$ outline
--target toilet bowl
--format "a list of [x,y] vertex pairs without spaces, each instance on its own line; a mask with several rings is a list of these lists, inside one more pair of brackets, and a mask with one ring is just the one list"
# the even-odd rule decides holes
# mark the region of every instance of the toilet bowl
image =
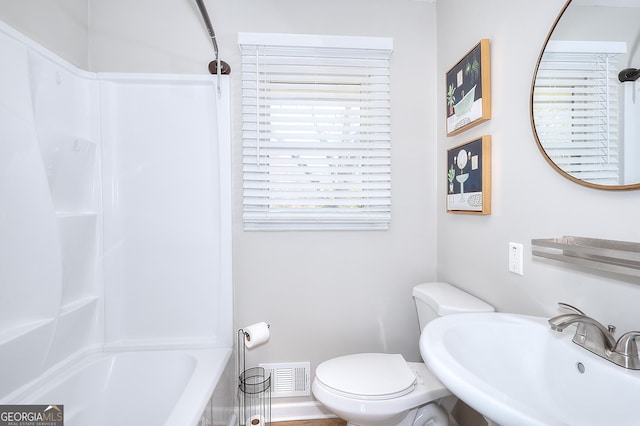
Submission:
[[[429,402],[451,395],[441,382],[431,373],[423,363],[408,362],[399,354],[364,353],[338,357],[322,363],[318,366],[312,388],[315,397],[339,417],[348,421],[350,425],[368,426],[413,425],[446,425],[447,413],[437,404]],[[417,417],[424,421],[421,423],[414,423]],[[435,419],[438,423],[427,423]]]
[[[439,400],[452,395],[441,382],[429,371],[424,363],[407,362],[401,354],[371,353],[360,353],[333,358],[318,365],[312,387],[315,398],[337,416],[347,421],[349,426],[445,426],[449,424],[449,413],[439,404]],[[413,290],[421,331],[432,320],[439,316],[475,312],[493,312],[494,308],[471,295],[446,283],[436,282],[417,285]]]

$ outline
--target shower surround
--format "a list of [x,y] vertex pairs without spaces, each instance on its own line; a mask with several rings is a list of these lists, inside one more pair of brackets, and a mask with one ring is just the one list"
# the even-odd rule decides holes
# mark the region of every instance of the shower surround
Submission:
[[0,52],[3,58],[0,77],[0,275],[0,403],[12,403],[29,394],[29,388],[54,379],[55,373],[101,352],[184,350],[222,350],[218,369],[210,372],[212,393],[216,379],[229,369],[232,338],[229,76],[89,73],[76,68],[0,21]]

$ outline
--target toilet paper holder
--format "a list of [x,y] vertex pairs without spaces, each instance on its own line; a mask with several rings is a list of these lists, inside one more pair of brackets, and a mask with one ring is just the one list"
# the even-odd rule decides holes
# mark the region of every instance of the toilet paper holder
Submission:
[[[250,348],[254,345],[249,344],[254,342],[251,340],[253,339],[252,332],[257,332],[260,334],[257,337],[255,344],[258,345],[265,343],[269,336],[270,324],[263,322],[261,322],[239,329],[239,333],[243,333],[244,343],[246,347]],[[263,334],[266,327],[266,340],[262,338],[265,337]]]
[[[243,369],[238,376],[239,426],[271,426],[271,375],[262,367],[246,368],[246,351],[255,345],[266,343],[269,337],[270,324],[265,323],[259,323],[238,330],[238,367]],[[253,335],[257,336],[255,341],[251,341]]]

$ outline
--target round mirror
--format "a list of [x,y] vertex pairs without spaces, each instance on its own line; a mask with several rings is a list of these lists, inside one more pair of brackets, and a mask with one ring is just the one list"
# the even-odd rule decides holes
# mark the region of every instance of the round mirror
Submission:
[[577,183],[600,189],[640,189],[640,25],[640,0],[568,0],[552,28],[539,57],[531,92],[531,121],[534,135],[545,158],[557,171]]

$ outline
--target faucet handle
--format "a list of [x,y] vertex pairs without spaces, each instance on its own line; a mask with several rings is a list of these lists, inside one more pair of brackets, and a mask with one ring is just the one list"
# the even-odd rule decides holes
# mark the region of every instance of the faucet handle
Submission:
[[582,315],[586,315],[584,312],[577,308],[569,304],[562,302],[558,302],[558,306],[561,308],[563,308],[571,311],[578,314]]
[[636,342],[636,337],[640,337],[640,331],[631,331],[622,335],[618,340],[615,347],[615,352],[625,356],[630,357],[638,358],[638,350]]

